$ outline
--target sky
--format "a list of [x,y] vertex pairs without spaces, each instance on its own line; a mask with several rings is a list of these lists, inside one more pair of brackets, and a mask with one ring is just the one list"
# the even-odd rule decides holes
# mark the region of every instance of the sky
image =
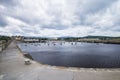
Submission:
[[11,36],[15,35],[28,36],[50,37],[60,37],[64,36],[79,37],[90,35],[105,36],[120,36],[120,0],[0,0],[0,35],[6,35]]

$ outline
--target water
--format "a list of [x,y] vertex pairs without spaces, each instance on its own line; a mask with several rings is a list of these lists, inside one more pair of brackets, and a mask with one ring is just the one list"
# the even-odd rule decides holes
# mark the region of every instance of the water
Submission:
[[26,52],[30,54],[34,60],[35,60],[41,63],[46,64],[57,66],[75,67],[94,68],[120,68],[120,45],[110,44],[106,44],[98,43],[100,44],[92,43],[83,43],[79,42],[75,43],[76,42],[71,43],[67,42],[57,42],[55,43],[52,42],[48,43],[20,43],[18,44],[20,48],[21,48],[23,52]]

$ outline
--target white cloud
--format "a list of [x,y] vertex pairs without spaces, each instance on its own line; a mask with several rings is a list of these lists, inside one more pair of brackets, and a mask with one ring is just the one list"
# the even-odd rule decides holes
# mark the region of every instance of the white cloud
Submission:
[[[16,35],[35,36],[77,36],[96,35],[105,35],[116,36],[120,36],[120,22],[119,24],[120,16],[120,0],[75,0],[30,0],[15,0],[17,1],[12,0],[10,0],[14,2],[11,2],[10,1],[7,3],[5,0],[4,3],[0,3],[0,17],[2,16],[3,19],[1,19],[0,24],[0,34],[11,35]],[[10,6],[10,2],[12,5],[10,7],[6,6],[8,3]],[[13,3],[15,4],[14,6]],[[6,21],[6,25],[5,23]],[[4,28],[3,26],[4,24]]]
[[120,17],[120,7],[119,3],[120,5],[120,0],[114,3],[110,6],[107,8],[106,8],[103,10],[94,14],[90,14],[88,15],[86,20],[88,24],[89,23],[90,23],[96,26],[100,26],[107,27],[115,26],[116,25],[116,21],[117,23],[120,19],[119,15]]
[[0,6],[0,10],[4,10],[5,8],[5,6],[1,5]]

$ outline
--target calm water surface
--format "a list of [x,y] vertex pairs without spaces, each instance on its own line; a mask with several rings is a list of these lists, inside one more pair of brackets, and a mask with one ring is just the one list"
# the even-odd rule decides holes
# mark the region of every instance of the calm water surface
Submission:
[[102,44],[90,43],[86,43],[76,42],[78,43],[72,42],[66,42],[60,43],[62,42],[57,42],[55,43],[52,42],[48,43],[18,43],[18,46],[23,50],[21,51],[26,52],[30,54],[34,60],[35,60],[41,63],[46,64],[57,66],[76,67],[93,68],[120,68],[120,45],[110,44]]

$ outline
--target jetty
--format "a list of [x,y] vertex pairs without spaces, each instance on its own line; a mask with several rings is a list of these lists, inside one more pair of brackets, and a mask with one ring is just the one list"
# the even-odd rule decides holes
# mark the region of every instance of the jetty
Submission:
[[112,69],[108,68],[103,69],[95,68],[80,68],[64,67],[58,67],[54,66],[46,65],[41,64],[33,60],[30,60],[31,64],[29,65],[25,65],[25,59],[27,59],[20,50],[17,46],[15,41],[13,41],[1,52],[0,53],[0,80],[120,80],[120,68],[116,68]]

